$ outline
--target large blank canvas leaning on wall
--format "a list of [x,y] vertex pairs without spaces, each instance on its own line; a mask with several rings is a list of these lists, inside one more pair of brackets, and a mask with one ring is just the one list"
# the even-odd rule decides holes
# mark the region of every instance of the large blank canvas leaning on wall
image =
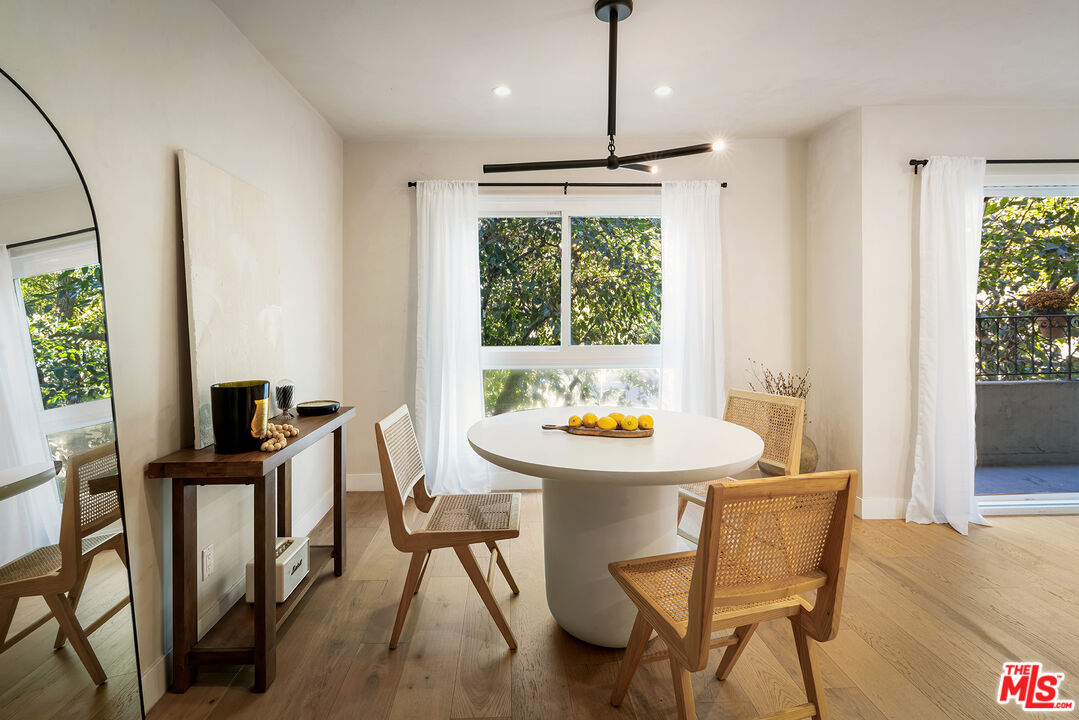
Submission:
[[272,383],[282,376],[283,350],[282,312],[278,299],[281,286],[272,198],[265,193],[182,149],[179,158],[183,237],[185,254],[196,447],[201,448],[214,443],[210,402],[210,386],[215,383],[243,380],[267,380]]

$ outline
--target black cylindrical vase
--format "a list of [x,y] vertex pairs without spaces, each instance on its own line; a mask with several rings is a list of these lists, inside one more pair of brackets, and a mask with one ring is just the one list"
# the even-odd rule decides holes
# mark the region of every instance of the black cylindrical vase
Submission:
[[234,454],[259,450],[266,432],[269,403],[269,381],[258,380],[221,383],[211,385],[211,402],[213,425],[217,453]]

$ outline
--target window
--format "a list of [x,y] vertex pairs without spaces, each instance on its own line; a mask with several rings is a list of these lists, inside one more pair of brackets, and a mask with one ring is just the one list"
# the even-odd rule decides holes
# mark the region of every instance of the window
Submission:
[[114,440],[101,271],[93,232],[71,237],[26,246],[12,251],[12,266],[16,293],[26,317],[25,350],[36,371],[37,387],[41,400],[39,422],[48,439],[54,459],[64,460],[70,455]]
[[659,198],[650,196],[618,198],[482,197],[479,235],[485,409],[488,416],[531,407],[579,404],[610,404],[655,407],[658,398],[661,274]]

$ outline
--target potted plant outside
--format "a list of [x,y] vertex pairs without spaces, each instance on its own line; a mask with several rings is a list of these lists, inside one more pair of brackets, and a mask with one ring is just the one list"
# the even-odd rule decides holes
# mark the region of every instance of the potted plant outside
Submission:
[[1048,288],[1036,291],[1027,296],[1024,301],[1025,307],[1035,315],[1035,321],[1040,335],[1047,339],[1054,340],[1064,337],[1067,333],[1068,321],[1067,312],[1074,302],[1076,294],[1079,290],[1079,282],[1074,282],[1065,290]]

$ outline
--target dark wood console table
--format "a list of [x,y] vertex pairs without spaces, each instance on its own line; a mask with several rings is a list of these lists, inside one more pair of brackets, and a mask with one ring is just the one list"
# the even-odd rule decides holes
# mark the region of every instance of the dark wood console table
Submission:
[[[198,666],[252,664],[255,668],[254,692],[264,692],[273,682],[276,669],[276,633],[332,557],[335,576],[341,576],[345,567],[345,455],[346,449],[345,424],[357,414],[353,407],[343,407],[335,414],[291,419],[275,418],[275,422],[290,422],[301,431],[284,449],[271,453],[217,454],[213,446],[198,450],[185,448],[148,464],[147,476],[172,479],[173,569],[173,692],[185,692],[190,686]],[[196,490],[199,485],[244,485],[254,485],[254,569],[255,601],[252,607],[243,597],[199,640],[198,635],[197,591],[198,561]],[[275,604],[274,579],[275,540],[279,536],[291,536],[291,458],[331,433],[334,439],[333,504],[333,545],[310,545],[309,574],[283,603]]]

